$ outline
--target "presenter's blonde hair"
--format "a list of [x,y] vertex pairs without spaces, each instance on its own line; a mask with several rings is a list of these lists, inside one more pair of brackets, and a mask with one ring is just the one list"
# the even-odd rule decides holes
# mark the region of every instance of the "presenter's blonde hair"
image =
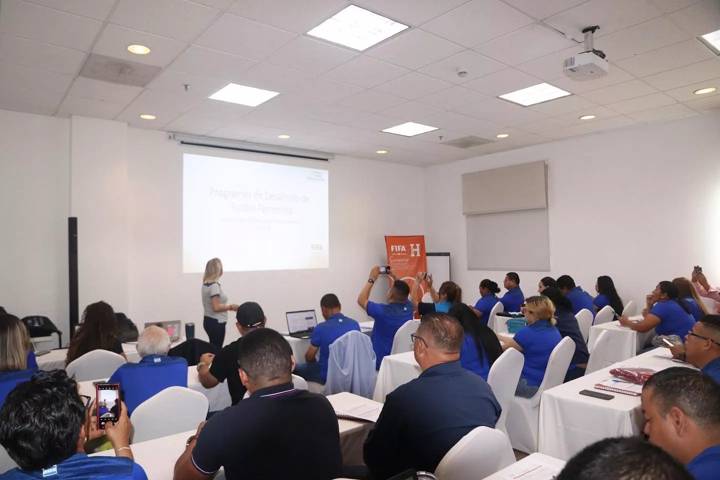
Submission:
[[217,282],[223,273],[223,268],[221,260],[218,258],[213,258],[207,262],[204,273],[203,278],[203,283],[210,283]]
[[6,371],[25,370],[27,367],[27,355],[31,348],[31,342],[25,325],[15,316],[6,314],[0,317],[0,371]]
[[549,320],[550,324],[555,326],[556,322],[554,317],[555,311],[555,306],[549,298],[545,296],[539,295],[526,298],[525,302],[527,310],[531,310],[532,312],[538,320]]

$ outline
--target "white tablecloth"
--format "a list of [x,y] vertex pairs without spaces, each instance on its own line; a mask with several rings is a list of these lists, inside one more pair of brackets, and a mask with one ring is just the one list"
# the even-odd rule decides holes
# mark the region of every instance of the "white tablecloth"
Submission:
[[386,395],[394,391],[397,387],[406,383],[416,378],[420,375],[421,371],[420,367],[415,360],[413,351],[385,356],[379,370],[373,397],[374,401],[384,402]]
[[612,336],[612,344],[621,352],[624,359],[628,359],[634,357],[642,350],[648,339],[654,335],[654,329],[648,332],[642,333],[621,325],[616,321],[591,326],[588,341],[588,347],[591,352],[597,338],[601,332],[606,331]]
[[527,478],[531,478],[534,480],[553,480],[558,473],[563,469],[566,462],[562,460],[546,455],[539,453],[534,453],[494,474],[485,478],[485,480],[513,480]]
[[583,389],[593,390],[594,385],[611,377],[609,370],[618,366],[651,368],[657,371],[680,365],[671,359],[671,354],[667,348],[658,348],[638,356],[543,392],[540,407],[539,434],[539,451],[550,456],[567,460],[586,446],[605,438],[609,437],[638,435],[642,430],[644,421],[641,411],[640,397],[597,390],[615,396],[610,400],[598,399],[578,394]]

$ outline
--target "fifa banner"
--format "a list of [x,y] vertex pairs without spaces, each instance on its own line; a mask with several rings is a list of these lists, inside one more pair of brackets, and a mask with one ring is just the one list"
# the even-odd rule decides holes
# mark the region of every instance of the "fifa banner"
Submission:
[[[407,282],[412,291],[415,281],[416,275],[420,272],[427,272],[427,264],[425,243],[424,236],[420,235],[412,236],[385,236],[388,264],[395,278]],[[425,292],[422,288],[420,297]]]

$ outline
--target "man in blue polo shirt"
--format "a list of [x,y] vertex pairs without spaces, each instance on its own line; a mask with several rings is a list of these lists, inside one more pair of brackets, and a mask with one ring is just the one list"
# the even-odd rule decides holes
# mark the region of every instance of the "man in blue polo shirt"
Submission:
[[168,333],[163,329],[157,326],[149,326],[143,331],[138,340],[137,350],[142,359],[137,363],[127,363],[118,368],[108,381],[110,383],[119,383],[126,404],[130,414],[143,402],[166,388],[173,386],[187,387],[188,366],[185,358],[167,357],[171,342]]
[[[325,384],[327,378],[329,355],[329,346],[338,338],[350,331],[360,331],[360,327],[357,321],[345,316],[341,312],[341,305],[336,294],[328,293],[321,298],[320,305],[325,322],[319,323],[312,333],[309,346],[305,355],[306,364],[298,365],[294,372],[309,381]],[[315,360],[319,349],[319,359]]]
[[407,283],[401,280],[394,279],[391,273],[386,273],[394,280],[392,286],[387,295],[388,303],[384,304],[369,301],[370,291],[380,275],[380,267],[376,266],[371,269],[367,282],[363,287],[357,299],[358,303],[374,321],[372,337],[373,348],[376,355],[376,369],[379,369],[383,358],[391,352],[394,336],[398,329],[405,323],[413,318],[415,306],[409,298],[410,289]]
[[720,384],[720,315],[706,315],[693,325],[692,329],[686,335],[684,344],[675,346],[671,350],[675,358],[679,358],[691,364],[713,379],[716,383]]
[[591,314],[595,315],[593,300],[593,297],[579,286],[576,286],[574,279],[568,275],[562,275],[556,279],[557,287],[570,301],[572,305],[573,313],[576,314],[583,309],[589,310]]
[[519,286],[520,282],[519,275],[515,272],[508,272],[505,277],[504,282],[504,287],[508,290],[500,299],[500,301],[503,305],[505,312],[520,312],[525,298],[523,293]]
[[689,368],[681,367],[671,367],[655,374],[643,386],[641,401],[645,422],[644,432],[650,442],[660,447],[684,465],[696,480],[706,480],[717,479],[720,471],[720,386],[705,374]]

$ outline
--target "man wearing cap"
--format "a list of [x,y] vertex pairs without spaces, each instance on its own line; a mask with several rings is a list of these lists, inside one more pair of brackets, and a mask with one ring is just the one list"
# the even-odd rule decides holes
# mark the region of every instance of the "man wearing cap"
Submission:
[[203,354],[197,367],[201,384],[206,388],[212,388],[226,380],[233,406],[242,400],[246,390],[239,377],[237,361],[239,350],[243,337],[252,331],[265,326],[266,318],[262,309],[257,302],[245,302],[238,307],[236,314],[236,326],[240,334],[241,338],[225,346],[217,356],[210,353]]

